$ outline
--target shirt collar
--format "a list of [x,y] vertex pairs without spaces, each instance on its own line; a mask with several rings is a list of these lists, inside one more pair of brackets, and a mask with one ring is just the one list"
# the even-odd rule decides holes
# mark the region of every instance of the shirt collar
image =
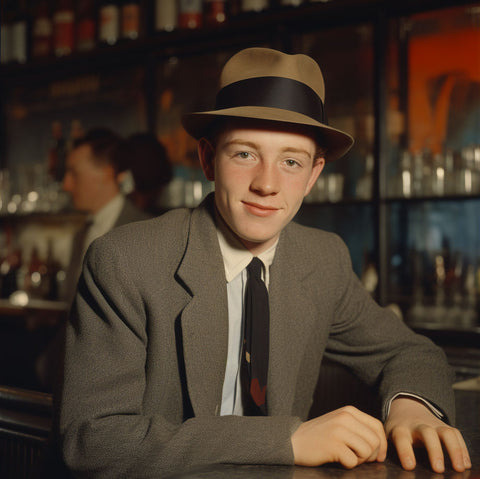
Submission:
[[122,194],[117,194],[116,196],[93,215],[91,216],[91,220],[94,225],[100,225],[107,231],[111,229],[115,223],[119,216],[124,205],[125,199]]
[[[234,278],[246,268],[254,256],[241,242],[236,235],[232,232],[216,209],[215,210],[215,217],[217,228],[217,235],[224,263],[226,277],[227,283],[231,282]],[[258,257],[263,263],[265,267],[265,274],[264,281],[268,286],[269,274],[269,268],[273,261],[278,240],[270,248],[258,255]]]

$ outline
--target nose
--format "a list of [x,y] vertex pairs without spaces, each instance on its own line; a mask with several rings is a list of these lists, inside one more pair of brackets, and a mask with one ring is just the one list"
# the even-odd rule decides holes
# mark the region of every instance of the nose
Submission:
[[274,164],[263,163],[258,166],[255,172],[254,176],[251,183],[251,190],[263,196],[269,195],[273,195],[278,193],[280,184],[279,179],[279,173],[276,168]]

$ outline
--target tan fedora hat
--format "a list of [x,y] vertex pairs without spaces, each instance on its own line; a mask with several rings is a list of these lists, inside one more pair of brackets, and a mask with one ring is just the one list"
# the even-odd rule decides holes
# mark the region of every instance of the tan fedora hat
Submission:
[[236,54],[225,64],[220,79],[220,88],[217,94],[215,109],[210,111],[191,113],[183,116],[182,123],[187,132],[198,140],[207,134],[209,128],[216,119],[223,118],[246,118],[310,126],[319,130],[322,144],[327,149],[326,161],[332,161],[344,155],[352,147],[354,140],[349,134],[328,126],[324,110],[325,89],[323,76],[319,66],[311,57],[301,54],[290,55],[273,49],[255,47],[242,50]]

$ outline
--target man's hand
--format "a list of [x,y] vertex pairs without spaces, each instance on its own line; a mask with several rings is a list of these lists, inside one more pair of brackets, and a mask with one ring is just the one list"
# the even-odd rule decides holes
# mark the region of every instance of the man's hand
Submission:
[[387,442],[382,423],[371,416],[360,411],[352,406],[347,406],[303,423],[294,433],[291,438],[294,454],[295,464],[306,466],[317,466],[327,463],[334,462],[339,463],[349,469],[365,462],[384,461],[386,456]]
[[413,398],[399,397],[392,402],[390,412],[385,424],[385,429],[387,436],[395,445],[399,459],[404,469],[411,470],[415,467],[416,463],[413,446],[423,443],[427,451],[430,463],[434,472],[443,473],[445,469],[445,462],[442,445],[450,458],[454,470],[462,472],[471,467],[471,462],[466,445],[460,432],[456,429],[449,426],[435,416],[422,402]]

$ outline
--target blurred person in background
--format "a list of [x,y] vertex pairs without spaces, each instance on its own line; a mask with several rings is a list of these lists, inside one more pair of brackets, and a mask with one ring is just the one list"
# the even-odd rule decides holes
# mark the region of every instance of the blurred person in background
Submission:
[[90,243],[95,239],[113,228],[127,223],[144,219],[149,217],[146,213],[139,209],[121,193],[119,180],[124,168],[115,162],[115,154],[121,143],[121,138],[108,128],[96,128],[90,130],[81,138],[76,141],[66,159],[66,171],[63,180],[63,189],[71,195],[73,206],[76,210],[87,213],[87,220],[85,226],[73,238],[71,261],[67,273],[66,300],[70,302],[74,295],[84,254]]
[[[135,206],[133,202],[123,195],[120,188],[121,177],[126,173],[123,165],[116,162],[117,151],[122,145],[122,139],[108,128],[95,128],[88,131],[74,142],[66,160],[66,166],[62,186],[64,191],[69,193],[75,210],[87,213],[86,221],[73,237],[70,262],[66,272],[66,283],[60,298],[71,305],[75,295],[84,255],[91,242],[115,227],[149,218],[148,214]],[[54,376],[53,365],[58,353],[57,337],[37,360],[36,369],[40,381],[46,389],[51,389]]]
[[140,209],[152,215],[159,215],[162,211],[159,202],[160,196],[163,190],[172,178],[172,167],[166,149],[162,143],[157,139],[155,135],[147,132],[133,134],[123,141],[117,151],[115,161],[119,168],[126,171],[122,175],[130,173],[133,184],[133,190],[128,194],[128,198]]

